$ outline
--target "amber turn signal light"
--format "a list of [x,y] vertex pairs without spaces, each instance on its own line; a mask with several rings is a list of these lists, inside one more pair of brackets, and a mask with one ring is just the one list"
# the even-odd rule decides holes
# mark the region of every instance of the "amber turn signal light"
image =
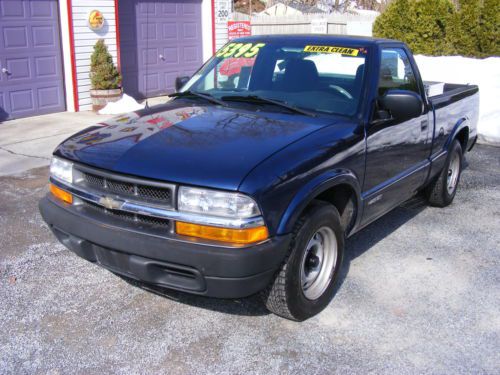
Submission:
[[57,198],[69,204],[73,204],[73,198],[71,194],[52,184],[50,184],[50,192]]
[[181,235],[205,239],[229,243],[240,244],[249,244],[259,242],[268,239],[268,231],[265,226],[261,226],[253,228],[239,229],[234,229],[215,227],[182,222],[176,222],[176,233]]

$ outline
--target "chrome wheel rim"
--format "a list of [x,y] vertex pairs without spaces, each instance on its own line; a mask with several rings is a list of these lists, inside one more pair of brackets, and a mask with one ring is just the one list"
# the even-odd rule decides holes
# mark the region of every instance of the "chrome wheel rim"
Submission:
[[316,300],[323,294],[328,287],[333,276],[338,254],[337,242],[335,234],[331,228],[325,226],[316,231],[311,238],[308,243],[302,258],[301,267],[301,283],[302,291],[305,297],[310,300]]
[[460,167],[460,155],[456,152],[455,152],[452,157],[450,161],[447,173],[447,188],[448,194],[452,195],[457,185],[459,175]]

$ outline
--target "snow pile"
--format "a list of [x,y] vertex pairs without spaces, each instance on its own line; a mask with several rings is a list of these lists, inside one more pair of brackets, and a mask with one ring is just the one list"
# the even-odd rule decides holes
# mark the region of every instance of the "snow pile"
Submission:
[[500,57],[493,57],[485,59],[481,59],[467,58],[459,56],[453,56],[433,57],[418,55],[415,57],[423,79],[426,81],[437,81],[449,83],[471,84],[475,84],[479,86],[480,94],[480,113],[478,127],[478,132],[480,140],[487,143],[500,145]]
[[105,107],[98,112],[99,114],[108,115],[116,115],[136,111],[144,108],[144,105],[138,103],[135,99],[130,96],[123,94],[122,98],[116,102],[112,102],[108,103]]

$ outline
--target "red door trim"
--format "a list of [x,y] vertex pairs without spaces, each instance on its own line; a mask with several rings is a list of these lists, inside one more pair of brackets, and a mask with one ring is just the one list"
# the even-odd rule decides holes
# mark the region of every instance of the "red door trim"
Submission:
[[121,72],[121,59],[120,38],[120,33],[119,12],[119,2],[120,1],[116,0],[114,1],[115,9],[115,24],[116,32],[117,62],[117,67],[120,72]]
[[216,51],[216,37],[215,18],[215,0],[212,0],[211,2],[212,24],[212,49],[214,55]]
[[70,47],[71,65],[72,75],[73,89],[74,107],[76,112],[80,111],[79,110],[79,102],[77,82],[76,61],[75,54],[74,31],[73,23],[72,6],[72,0],[67,0],[68,17],[69,35]]

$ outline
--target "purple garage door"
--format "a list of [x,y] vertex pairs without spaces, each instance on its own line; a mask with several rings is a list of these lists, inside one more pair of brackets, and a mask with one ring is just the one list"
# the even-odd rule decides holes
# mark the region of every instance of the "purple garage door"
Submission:
[[0,0],[0,121],[10,119],[61,111],[65,110],[59,29],[57,0]]
[[201,9],[201,0],[174,1],[166,0],[130,0],[119,3],[120,42],[121,52],[121,68],[125,93],[137,98],[152,97],[170,93],[174,91],[176,77],[182,75],[191,75],[199,68],[202,62]]

